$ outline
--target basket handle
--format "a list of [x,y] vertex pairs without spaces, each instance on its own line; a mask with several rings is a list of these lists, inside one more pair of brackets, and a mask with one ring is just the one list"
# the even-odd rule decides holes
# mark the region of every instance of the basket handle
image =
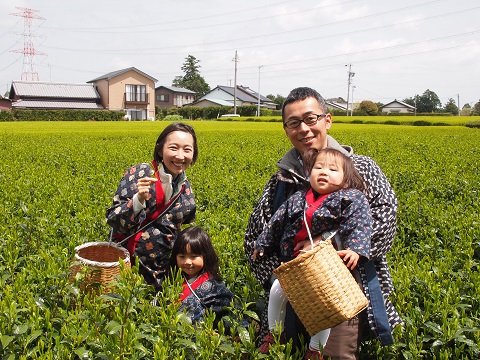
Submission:
[[[303,214],[305,226],[307,231],[308,235],[311,245],[312,249],[314,248],[314,245],[312,237],[307,220],[306,214],[306,210],[304,210]],[[324,240],[329,240],[333,238],[336,234],[338,231],[338,229],[334,230],[336,231],[331,232],[327,238],[323,239]]]

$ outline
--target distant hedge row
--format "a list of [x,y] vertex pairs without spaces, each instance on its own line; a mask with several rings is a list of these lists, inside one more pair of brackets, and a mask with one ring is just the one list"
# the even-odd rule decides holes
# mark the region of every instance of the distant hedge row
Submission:
[[[234,113],[234,107],[216,106],[204,107],[184,106],[180,108],[174,107],[165,109],[161,109],[157,107],[156,116],[157,119],[163,119],[167,116],[172,115],[180,115],[186,119],[216,119],[223,115]],[[256,116],[258,107],[254,105],[250,105],[246,106],[237,106],[235,113],[243,117],[252,116]],[[261,116],[281,116],[281,110],[280,110],[261,109]]]
[[97,110],[36,110],[16,109],[18,110],[6,111],[0,111],[0,121],[80,121],[119,121],[124,120],[125,112],[123,111]]

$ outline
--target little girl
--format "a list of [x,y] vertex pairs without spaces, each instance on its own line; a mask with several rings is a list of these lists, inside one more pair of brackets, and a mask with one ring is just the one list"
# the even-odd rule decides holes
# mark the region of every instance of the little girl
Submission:
[[192,226],[180,232],[174,243],[170,265],[171,270],[176,269],[180,269],[184,278],[183,289],[180,299],[182,303],[180,310],[186,309],[187,313],[191,318],[193,323],[201,321],[208,308],[216,314],[216,324],[225,313],[224,308],[229,305],[233,298],[233,294],[225,285],[219,273],[219,261],[211,240],[207,233],[201,228],[196,226]]
[[[262,256],[267,256],[271,248],[276,248],[282,257],[282,261],[289,261],[309,247],[303,247],[308,234],[304,219],[304,211],[307,223],[313,237],[338,230],[337,234],[341,243],[338,253],[350,270],[367,260],[370,254],[371,218],[369,204],[364,194],[364,184],[351,159],[337,150],[327,148],[319,151],[315,149],[309,149],[304,157],[305,161],[304,165],[306,173],[309,174],[311,188],[307,192],[299,191],[291,196],[275,213],[268,224],[255,243],[253,258],[260,261]],[[263,353],[268,353],[273,340],[272,330],[279,325],[283,328],[287,297],[276,278],[270,291],[268,309],[268,318],[270,333],[265,336],[259,350]],[[326,329],[311,337],[309,348],[304,359],[322,359],[319,343],[324,347],[327,341],[330,329]]]

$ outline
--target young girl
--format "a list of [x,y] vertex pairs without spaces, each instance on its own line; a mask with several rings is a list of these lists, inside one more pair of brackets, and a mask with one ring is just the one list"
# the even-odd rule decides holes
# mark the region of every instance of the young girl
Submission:
[[180,269],[184,278],[182,295],[180,297],[182,304],[180,310],[186,309],[187,313],[191,318],[193,323],[201,321],[208,308],[216,314],[216,322],[218,322],[225,313],[224,308],[230,304],[233,298],[233,294],[226,286],[222,280],[219,272],[218,257],[216,253],[211,240],[207,233],[201,228],[196,226],[192,226],[180,232],[173,246],[170,265],[170,269]]
[[[338,253],[343,259],[347,267],[351,270],[368,259],[370,251],[371,224],[372,220],[368,202],[364,194],[364,184],[351,159],[336,150],[327,148],[319,151],[315,149],[308,150],[304,157],[305,161],[305,171],[309,176],[311,188],[307,192],[299,191],[293,195],[279,208],[255,243],[254,260],[262,261],[262,256],[268,256],[268,252],[276,248],[281,255],[283,261],[288,261],[297,256],[299,252],[308,248],[303,246],[308,235],[307,228],[304,222],[304,211],[309,230],[314,237],[336,230],[341,242]],[[272,330],[277,326],[283,324],[287,299],[278,281],[275,279],[269,295],[268,318],[270,333],[264,338],[259,350],[263,353],[268,353],[273,340]],[[330,330],[330,328],[313,335],[304,359],[322,359],[319,343],[325,346]]]

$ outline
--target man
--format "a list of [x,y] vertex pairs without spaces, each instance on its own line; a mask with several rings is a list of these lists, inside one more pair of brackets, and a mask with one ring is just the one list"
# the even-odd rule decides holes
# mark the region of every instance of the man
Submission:
[[[397,201],[396,196],[387,179],[376,163],[370,158],[354,154],[351,147],[341,145],[326,133],[332,125],[332,118],[327,109],[326,103],[319,93],[310,88],[296,88],[287,96],[282,109],[282,119],[285,132],[293,146],[277,164],[278,170],[268,181],[260,198],[251,214],[245,234],[244,247],[250,266],[257,279],[268,293],[272,282],[272,271],[281,264],[279,254],[274,253],[264,257],[259,261],[253,261],[254,243],[274,213],[283,202],[295,192],[308,186],[308,179],[303,169],[302,154],[309,148],[323,149],[327,147],[337,149],[352,158],[358,171],[364,180],[367,188],[366,195],[369,201],[373,217],[370,261],[355,274],[362,286],[369,301],[366,317],[369,327],[380,341],[382,345],[388,345],[394,342],[390,332],[395,326],[402,323],[394,307],[388,299],[393,290],[393,286],[385,254],[391,249],[396,230],[396,221]],[[358,346],[362,338],[363,316],[351,320],[332,328],[330,335],[324,350],[324,355],[333,359],[356,359],[358,355]],[[285,322],[287,338],[295,336],[299,330],[291,329],[293,321],[288,316]],[[266,334],[267,315],[265,310],[262,319],[262,335]]]

